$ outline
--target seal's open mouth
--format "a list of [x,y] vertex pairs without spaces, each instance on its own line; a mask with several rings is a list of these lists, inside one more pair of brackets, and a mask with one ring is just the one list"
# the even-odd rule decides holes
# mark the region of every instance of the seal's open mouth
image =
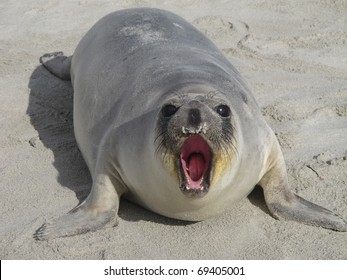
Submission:
[[193,135],[186,139],[182,146],[181,150],[180,159],[180,167],[181,189],[186,195],[193,196],[201,196],[207,193],[209,188],[212,157],[209,145],[201,136],[197,135]]

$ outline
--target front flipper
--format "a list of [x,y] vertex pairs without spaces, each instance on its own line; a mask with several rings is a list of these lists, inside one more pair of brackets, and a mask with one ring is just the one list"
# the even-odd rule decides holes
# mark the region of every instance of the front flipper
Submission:
[[37,240],[46,240],[58,237],[71,236],[80,234],[96,230],[106,225],[113,226],[117,225],[117,214],[119,206],[119,202],[122,191],[117,192],[113,182],[105,175],[100,175],[93,184],[92,191],[84,202],[63,216],[51,222],[44,223],[35,233],[33,237]]
[[[101,212],[93,211],[88,210],[88,209],[83,202],[82,204],[69,212],[65,215],[51,222],[44,223],[34,234],[34,239],[39,240],[46,240],[55,238],[60,237],[71,236],[85,233],[91,231],[95,231],[100,228],[108,224],[115,226],[117,223],[116,214],[116,210],[112,209],[108,211]],[[110,222],[114,219],[113,223]]]
[[275,218],[295,221],[310,225],[321,227],[338,231],[347,231],[347,222],[329,210],[310,202],[291,192],[288,185],[287,174],[282,153],[276,138],[274,139],[274,143],[268,159],[268,169],[267,171],[259,183],[263,189],[266,202],[270,212]]

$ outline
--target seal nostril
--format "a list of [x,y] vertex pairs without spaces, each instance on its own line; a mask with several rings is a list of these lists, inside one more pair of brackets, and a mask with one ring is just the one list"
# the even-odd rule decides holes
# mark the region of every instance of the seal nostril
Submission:
[[195,108],[194,109],[190,109],[188,113],[188,124],[195,127],[199,126],[201,122],[201,117],[200,110]]

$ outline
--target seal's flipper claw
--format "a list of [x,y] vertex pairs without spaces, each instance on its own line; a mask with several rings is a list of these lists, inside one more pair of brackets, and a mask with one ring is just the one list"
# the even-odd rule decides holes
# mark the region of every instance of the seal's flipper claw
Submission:
[[112,210],[100,213],[96,213],[91,211],[83,207],[78,207],[65,215],[51,222],[46,223],[41,226],[34,234],[34,239],[39,240],[46,240],[55,238],[60,237],[77,235],[91,231],[94,231],[102,227],[107,224],[113,226],[117,223],[116,210]]
[[63,52],[55,52],[51,53],[47,53],[40,57],[40,63],[42,63],[46,69],[56,76],[64,80],[71,80],[70,67],[71,69],[71,62],[72,56],[68,57],[63,54]]

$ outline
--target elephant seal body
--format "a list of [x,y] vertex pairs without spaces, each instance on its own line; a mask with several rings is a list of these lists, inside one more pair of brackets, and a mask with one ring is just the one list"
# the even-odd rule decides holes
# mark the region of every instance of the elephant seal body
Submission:
[[338,230],[347,230],[347,225],[343,220],[327,210],[298,197],[289,190],[285,165],[280,147],[274,134],[265,122],[251,93],[238,72],[213,43],[185,20],[167,11],[143,8],[119,11],[108,15],[95,24],[79,43],[72,57],[66,57],[59,53],[44,55],[40,60],[49,71],[64,79],[71,79],[74,90],[74,125],[77,142],[91,172],[93,183],[91,193],[84,202],[64,216],[50,223],[44,224],[35,234],[35,238],[42,239],[78,234],[97,229],[106,224],[113,224],[118,210],[119,200],[122,195],[157,213],[173,218],[194,221],[203,220],[223,212],[235,202],[247,196],[257,183],[262,186],[269,210],[274,216]]

